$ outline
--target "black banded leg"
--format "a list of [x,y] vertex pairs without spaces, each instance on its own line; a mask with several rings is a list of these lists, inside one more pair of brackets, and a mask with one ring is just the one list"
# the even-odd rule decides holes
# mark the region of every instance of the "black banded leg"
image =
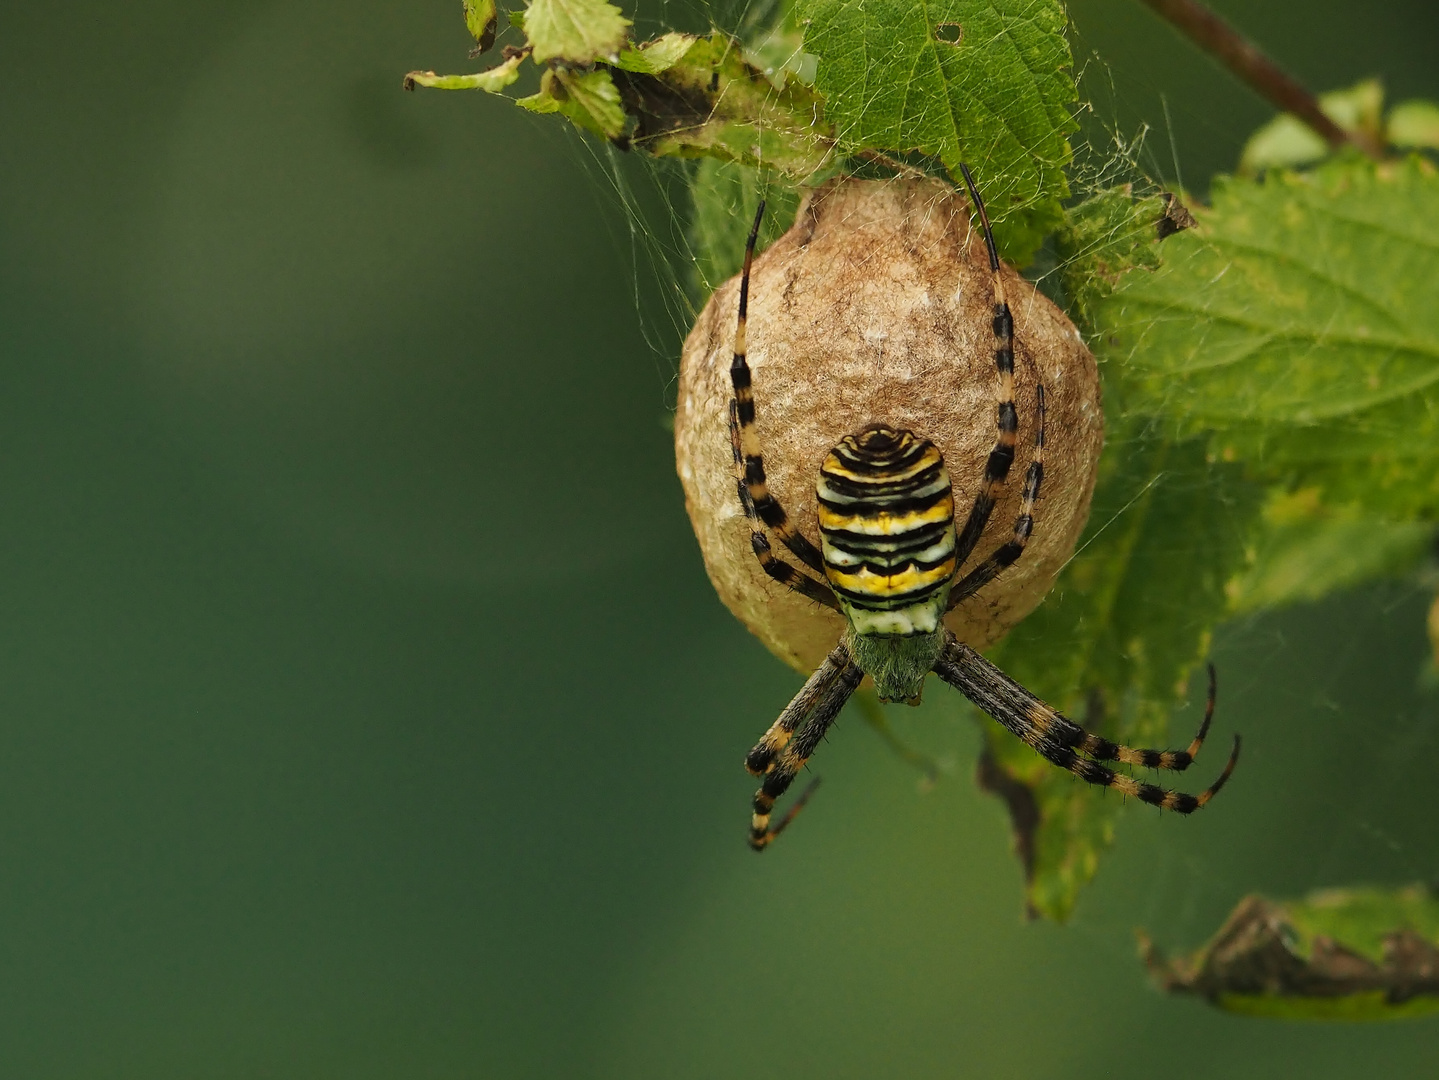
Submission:
[[768,576],[814,601],[839,611],[839,603],[830,587],[805,575],[774,555],[744,477],[740,435],[737,417],[738,403],[732,399],[730,409],[731,440],[736,468],[738,498],[751,524],[751,546],[761,567]]
[[813,783],[778,823],[771,825],[771,816],[775,802],[785,793],[863,677],[863,672],[851,662],[840,671],[815,703],[807,718],[769,766],[761,786],[754,796],[749,843],[756,852],[765,849],[791,822],[813,790]]
[[1184,771],[1194,762],[1207,736],[1214,712],[1216,697],[1216,672],[1211,663],[1207,666],[1208,686],[1205,712],[1200,728],[1186,750],[1181,751],[1134,748],[1113,742],[1085,731],[1081,740],[1073,745],[1081,752],[1094,759],[1104,761],[1113,760],[1154,769]]
[[[1075,752],[1086,739],[1097,739],[1035,697],[970,648],[950,637],[934,671],[991,717],[1055,765],[1065,768],[1089,783],[1117,790],[1152,805],[1186,815],[1206,805],[1228,780],[1238,762],[1240,739],[1236,734],[1230,756],[1220,776],[1198,796],[1166,789],[1119,773]],[[1190,761],[1207,731],[1209,713],[1199,736],[1186,753]],[[1156,753],[1111,745],[1133,754]]]
[[741,499],[798,559],[816,573],[824,574],[822,556],[816,547],[801,533],[796,530],[779,502],[768,489],[760,442],[755,421],[755,406],[746,354],[746,330],[749,283],[754,250],[765,206],[761,200],[747,241],[740,288],[739,305],[731,375],[734,396],[731,410],[732,436],[735,444],[739,483],[745,488]]
[[[1212,721],[1215,699],[1216,683],[1213,665],[1209,666],[1209,688],[1205,714],[1199,730],[1187,749],[1180,751],[1138,748],[1116,743],[1088,731],[1036,697],[981,656],[978,663],[983,666],[987,677],[1002,683],[1007,693],[1021,704],[1016,714],[1025,730],[1017,731],[1004,721],[999,721],[1032,746],[1040,738],[1064,748],[1073,749],[1098,760],[1113,760],[1154,769],[1184,771],[1192,764],[1206,737]],[[954,648],[972,653],[967,647],[952,641]]]
[[763,775],[773,766],[776,755],[787,745],[796,729],[815,707],[831,690],[835,680],[852,661],[847,647],[841,642],[828,656],[795,696],[762,738],[746,756],[745,767],[753,775]]
[[1043,384],[1037,386],[1037,427],[1033,455],[1025,477],[1020,511],[1017,517],[1012,538],[998,549],[987,559],[972,570],[952,588],[949,603],[950,609],[977,592],[1018,559],[1024,550],[1033,528],[1033,514],[1043,478],[1043,457],[1045,434],[1045,397]]
[[[996,369],[998,373],[997,416],[998,438],[988,457],[978,491],[957,541],[956,565],[962,566],[979,541],[994,507],[997,491],[1006,480],[1014,459],[1018,428],[1018,421],[1014,398],[1014,357],[1013,319],[1007,300],[998,257],[985,207],[966,165],[961,164],[960,168],[968,188],[973,206],[981,221],[993,280],[993,330]],[[951,599],[951,609],[956,601]]]

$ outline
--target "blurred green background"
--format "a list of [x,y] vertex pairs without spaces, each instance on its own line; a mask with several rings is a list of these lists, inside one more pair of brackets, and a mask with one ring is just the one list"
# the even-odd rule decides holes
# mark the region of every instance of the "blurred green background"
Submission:
[[[714,599],[687,526],[664,418],[682,326],[613,192],[615,178],[633,184],[651,236],[665,236],[673,206],[654,195],[653,173],[484,95],[400,93],[408,68],[467,69],[456,0],[14,6],[0,14],[0,139],[0,1073],[7,1077],[1175,1077],[1429,1077],[1439,1072],[1439,1020],[1355,1028],[1245,1020],[1152,992],[1134,955],[1133,927],[1146,926],[1162,946],[1198,945],[1245,892],[1435,878],[1439,697],[1423,687],[1425,587],[1397,582],[1225,628],[1214,648],[1222,679],[1217,737],[1245,733],[1246,761],[1219,804],[1191,821],[1134,806],[1072,926],[1025,925],[1004,812],[970,783],[979,735],[944,694],[894,720],[904,735],[953,759],[951,773],[929,794],[851,712],[816,760],[827,786],[782,845],[758,859],[743,844],[752,783],[740,760],[798,684]],[[1148,119],[1152,169],[1201,190],[1271,111],[1130,0],[1075,0],[1076,56],[1101,117],[1127,130]],[[1316,90],[1382,73],[1394,98],[1439,96],[1439,14],[1428,2],[1230,1],[1220,5]],[[702,25],[706,10],[649,6],[654,22]]]

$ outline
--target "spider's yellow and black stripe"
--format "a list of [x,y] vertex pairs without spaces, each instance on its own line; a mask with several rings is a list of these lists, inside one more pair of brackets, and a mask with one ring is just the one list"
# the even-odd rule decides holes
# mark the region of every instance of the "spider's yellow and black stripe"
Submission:
[[1067,769],[1090,784],[1112,788],[1142,801],[1181,814],[1189,814],[1206,805],[1227,782],[1237,763],[1241,742],[1236,734],[1228,762],[1217,779],[1198,796],[1171,790],[1126,776],[1098,763],[1094,758],[1132,763],[1148,767],[1181,770],[1188,767],[1207,733],[1214,703],[1214,674],[1210,668],[1210,694],[1205,719],[1198,735],[1186,751],[1162,751],[1124,747],[1089,733],[1033,695],[972,649],[949,636],[933,671],[1054,765]]
[[856,634],[906,636],[937,631],[957,565],[951,484],[941,453],[933,443],[910,432],[876,424],[846,437],[825,456],[817,483],[818,513],[825,574]]

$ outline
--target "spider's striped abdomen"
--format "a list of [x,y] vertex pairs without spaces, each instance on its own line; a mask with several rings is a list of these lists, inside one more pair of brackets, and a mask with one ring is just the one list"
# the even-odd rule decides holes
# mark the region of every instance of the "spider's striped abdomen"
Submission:
[[956,538],[951,484],[938,447],[910,432],[874,425],[845,438],[826,455],[817,484],[818,514],[826,576],[856,633],[864,635],[934,634],[945,610],[955,567]]

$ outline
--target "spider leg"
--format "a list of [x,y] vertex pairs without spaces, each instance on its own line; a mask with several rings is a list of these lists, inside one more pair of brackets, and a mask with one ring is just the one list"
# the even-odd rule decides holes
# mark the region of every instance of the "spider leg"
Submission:
[[987,559],[972,570],[951,589],[949,604],[950,609],[974,594],[1020,557],[1033,528],[1033,512],[1038,497],[1043,476],[1043,456],[1045,433],[1045,411],[1044,388],[1041,383],[1037,388],[1037,407],[1038,421],[1033,455],[1025,477],[1020,511],[1016,519],[1013,536]]
[[835,680],[852,661],[847,647],[841,642],[824,660],[762,738],[745,757],[745,768],[753,775],[762,776],[773,767],[775,757],[787,744],[802,721],[808,716],[815,706],[830,690]]
[[985,207],[966,164],[959,166],[969,190],[971,201],[981,220],[993,279],[993,328],[996,367],[999,375],[997,410],[998,438],[988,457],[981,482],[968,516],[958,536],[955,558],[957,566],[962,566],[977,544],[994,507],[996,492],[1006,479],[1014,459],[1018,428],[1018,419],[1014,401],[1014,343],[1012,314],[1008,305],[998,257]]
[[1186,750],[1181,751],[1135,748],[1113,742],[1085,731],[1081,741],[1075,744],[1080,751],[1097,761],[1116,760],[1126,764],[1139,765],[1147,768],[1183,771],[1191,765],[1202,747],[1211,725],[1216,699],[1216,673],[1213,664],[1208,664],[1208,688],[1205,712],[1200,728]]
[[[814,783],[809,787],[777,824],[771,825],[770,820],[775,802],[785,793],[864,676],[849,656],[847,649],[841,644],[825,663],[841,656],[843,664],[820,690],[816,690],[804,721],[765,766],[764,779],[753,800],[753,813],[749,839],[750,846],[757,852],[767,847],[793,819],[813,791]],[[822,667],[791,704],[792,709],[823,671]],[[766,744],[763,739],[747,760],[747,764],[764,750]]]
[[738,480],[743,492],[741,498],[748,513],[762,521],[801,562],[817,573],[824,574],[823,558],[818,549],[801,533],[794,528],[780,503],[768,489],[760,441],[755,421],[755,406],[746,354],[746,327],[749,284],[754,250],[765,206],[762,200],[747,240],[741,283],[731,376],[733,391],[731,410],[732,437],[735,449]]
[[764,531],[764,526],[751,496],[745,477],[745,470],[741,447],[740,429],[737,417],[738,403],[732,399],[730,405],[730,419],[731,439],[736,469],[738,497],[751,523],[751,546],[764,572],[775,580],[819,603],[838,610],[839,604],[832,590],[822,582],[816,581],[774,555]]
[[[1206,805],[1227,782],[1237,763],[1241,741],[1236,734],[1228,762],[1217,779],[1198,796],[1166,789],[1119,773],[1077,753],[1076,749],[1088,752],[1087,743],[1098,754],[1113,749],[1112,759],[1147,765],[1144,755],[1158,753],[1117,746],[1088,733],[1034,696],[971,648],[958,642],[951,635],[934,669],[941,678],[1052,763],[1066,769],[1091,784],[1111,788],[1161,808],[1187,815]],[[1213,699],[1211,682],[1211,706],[1199,735],[1185,755],[1184,766],[1179,766],[1180,754],[1176,753],[1168,768],[1186,768],[1207,732]]]

